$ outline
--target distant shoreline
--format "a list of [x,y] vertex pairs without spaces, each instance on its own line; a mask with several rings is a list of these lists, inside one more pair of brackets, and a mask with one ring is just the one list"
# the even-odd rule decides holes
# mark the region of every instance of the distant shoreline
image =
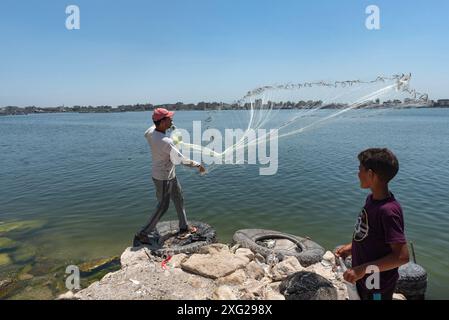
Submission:
[[[236,104],[216,103],[218,102],[208,103],[201,102],[197,104],[186,104],[180,103],[159,105],[143,104],[120,106],[114,108],[110,106],[99,106],[95,107],[91,106],[85,107],[85,106],[42,108],[32,106],[30,107],[19,107],[11,106],[0,108],[0,116],[37,114],[60,113],[116,113],[152,111],[156,108],[164,108],[175,111],[196,111],[249,110],[251,105],[247,103],[243,107]],[[345,109],[349,104],[331,104],[323,106],[321,101],[309,101],[273,103],[269,102],[264,106],[256,101],[256,108],[270,108],[282,110],[303,110],[316,108],[325,109]],[[426,104],[411,103],[396,101],[387,101],[382,103],[376,102],[370,102],[357,107],[356,109],[366,108],[373,109],[383,109],[393,107],[398,107],[406,109],[424,108],[431,109],[449,108],[448,100],[440,100],[436,102],[431,101]]]

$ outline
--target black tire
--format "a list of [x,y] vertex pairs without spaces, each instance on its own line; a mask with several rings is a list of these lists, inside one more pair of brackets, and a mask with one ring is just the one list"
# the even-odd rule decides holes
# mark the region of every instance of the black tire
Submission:
[[424,268],[414,263],[410,262],[399,268],[399,279],[397,284],[397,288],[396,292],[403,294],[408,300],[420,300],[424,299],[427,287],[427,273]]
[[175,220],[173,221],[166,221],[158,223],[156,228],[160,236],[159,245],[153,246],[134,242],[134,246],[143,245],[150,249],[152,254],[162,257],[170,255],[171,256],[182,253],[191,254],[199,251],[201,247],[208,245],[212,243],[216,242],[216,230],[206,223],[195,221],[189,222],[189,225],[195,226],[198,230],[195,234],[196,237],[200,237],[200,240],[193,240],[186,244],[175,244],[168,247],[163,247],[163,244],[169,239],[178,235],[179,231],[179,222]]
[[280,286],[280,293],[284,295],[287,300],[338,300],[337,290],[329,280],[315,273],[302,271],[294,274],[285,279]]
[[[274,254],[281,261],[287,256],[292,256],[296,257],[302,266],[306,267],[321,261],[325,251],[325,249],[316,243],[308,239],[276,231],[260,229],[245,229],[236,231],[233,237],[233,242],[251,250],[256,253],[259,253],[266,258],[271,254]],[[265,239],[288,239],[296,244],[298,250],[288,250],[270,249],[259,244],[256,242]]]

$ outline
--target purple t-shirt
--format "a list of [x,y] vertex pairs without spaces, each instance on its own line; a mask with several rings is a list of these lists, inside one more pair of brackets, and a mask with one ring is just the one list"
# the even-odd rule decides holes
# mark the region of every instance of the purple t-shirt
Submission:
[[[384,257],[392,252],[390,244],[407,242],[404,232],[404,223],[402,209],[391,192],[390,197],[383,200],[374,200],[371,194],[368,196],[364,207],[358,217],[353,236],[352,245],[352,263],[354,267],[360,265],[377,260]],[[391,291],[394,287],[399,277],[398,269],[397,268],[380,273],[380,290],[368,290],[365,284],[365,281],[369,274],[357,282],[357,286],[359,290],[365,293],[385,293]]]

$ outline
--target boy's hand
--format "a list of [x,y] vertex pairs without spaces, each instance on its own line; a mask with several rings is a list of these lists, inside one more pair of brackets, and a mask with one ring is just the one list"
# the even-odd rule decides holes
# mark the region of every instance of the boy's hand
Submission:
[[366,273],[366,269],[362,264],[361,266],[355,267],[347,270],[343,275],[344,280],[353,284],[357,283],[355,282],[357,281],[364,277]]
[[342,246],[337,250],[336,249],[335,255],[338,257],[342,257],[344,259],[349,256],[351,255],[352,245],[352,243],[349,243],[349,244]]

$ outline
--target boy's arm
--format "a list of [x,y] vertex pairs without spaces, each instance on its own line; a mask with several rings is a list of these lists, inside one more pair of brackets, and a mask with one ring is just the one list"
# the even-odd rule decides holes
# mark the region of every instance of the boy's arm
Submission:
[[354,283],[365,276],[367,267],[371,265],[378,267],[380,272],[387,271],[399,267],[404,264],[408,263],[409,259],[409,253],[408,248],[406,243],[395,243],[390,245],[393,252],[382,258],[347,270],[344,275],[344,279],[349,282]]
[[335,255],[338,257],[347,258],[345,257],[351,256],[352,247],[352,243],[353,242],[349,243],[340,247],[335,251]]

